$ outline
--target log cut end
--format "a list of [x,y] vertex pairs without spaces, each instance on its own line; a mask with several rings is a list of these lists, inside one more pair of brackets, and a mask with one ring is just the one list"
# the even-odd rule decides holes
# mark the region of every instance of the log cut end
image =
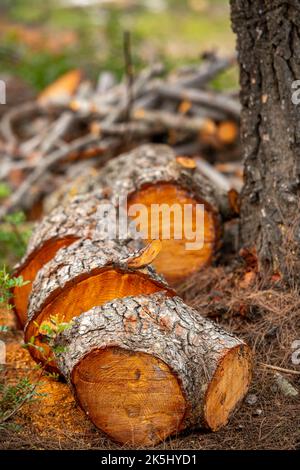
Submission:
[[220,361],[214,374],[213,378],[208,387],[206,394],[206,398],[204,408],[204,418],[209,429],[216,431],[228,423],[230,416],[244,397],[249,387],[251,379],[251,368],[252,361],[250,348],[246,344],[242,344],[232,349],[228,350]]
[[177,379],[167,364],[152,355],[140,352],[131,352],[121,348],[110,347],[108,348],[94,350],[82,359],[73,371],[72,380],[75,387],[78,401],[95,425],[102,430],[114,441],[135,446],[154,445],[179,430],[186,410],[186,403]]
[[48,361],[48,369],[56,371],[56,367],[53,361],[51,361],[52,354],[49,346],[45,341],[45,336],[47,332],[44,325],[49,325],[53,316],[57,323],[68,323],[75,317],[89,310],[95,306],[100,306],[113,299],[125,297],[129,295],[150,294],[161,290],[165,287],[141,272],[129,272],[113,269],[104,269],[95,272],[88,277],[81,279],[72,282],[59,292],[55,292],[52,300],[50,295],[49,301],[34,318],[28,324],[25,330],[25,339],[28,343],[32,338],[35,338],[35,345],[42,349],[41,350],[35,347],[30,349],[31,356],[38,362],[44,363]]
[[96,426],[116,441],[123,444],[144,445],[154,445],[167,437],[188,428],[204,427],[215,431],[225,424],[248,390],[251,377],[251,354],[247,345],[205,318],[184,303],[177,297],[167,297],[164,292],[154,294],[116,299],[100,307],[96,307],[75,319],[71,328],[63,332],[56,340],[56,345],[61,347],[62,352],[55,355],[59,366],[66,378],[72,385],[80,405]]
[[[142,188],[131,196],[128,201],[129,215],[134,211],[134,205],[143,205],[147,210],[137,211],[137,218],[133,217],[138,223],[140,232],[146,233],[149,241],[156,236],[162,240],[162,250],[153,262],[157,272],[162,273],[169,283],[173,284],[178,282],[207,265],[212,259],[218,240],[218,229],[215,214],[203,201],[196,199],[185,190],[173,183],[160,183]],[[204,223],[197,221],[196,208],[197,204],[204,204]],[[160,215],[152,208],[159,205],[161,211]],[[191,207],[190,213],[186,208]]]
[[22,327],[26,324],[27,318],[28,301],[32,288],[32,284],[35,279],[37,274],[41,268],[53,258],[60,248],[66,247],[73,243],[77,239],[74,237],[64,237],[66,238],[51,240],[42,246],[39,250],[35,251],[15,274],[15,276],[22,276],[23,280],[27,282],[27,283],[20,287],[15,287],[13,290],[14,308],[18,318]]

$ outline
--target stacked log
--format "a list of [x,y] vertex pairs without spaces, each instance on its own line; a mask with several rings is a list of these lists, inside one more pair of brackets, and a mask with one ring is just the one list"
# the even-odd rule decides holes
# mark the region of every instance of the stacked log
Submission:
[[[153,233],[162,240],[162,251],[153,263],[158,272],[164,275],[169,283],[176,284],[195,272],[211,263],[220,244],[221,224],[222,218],[228,218],[232,211],[228,198],[227,192],[209,179],[199,168],[195,159],[177,156],[170,147],[163,145],[143,145],[131,152],[120,156],[108,162],[100,175],[100,181],[103,186],[112,185],[112,194],[118,195],[118,199],[127,198],[128,214],[134,212],[134,206],[141,205],[147,207],[147,212],[137,217],[142,230],[147,231],[147,239],[151,241]],[[200,231],[196,224],[196,205],[203,205],[204,213],[204,234],[202,242],[197,249],[195,242]],[[152,205],[174,209],[174,220],[170,216],[170,212],[166,211],[161,220],[157,217],[153,217]],[[170,231],[170,239],[164,239],[162,231],[167,227]],[[186,230],[196,234],[192,239],[187,239]],[[181,217],[176,217],[177,209],[184,215],[183,224]],[[186,243],[194,244],[194,248],[186,249]],[[190,215],[184,210],[189,204],[191,208]],[[179,230],[180,238],[175,238]],[[183,226],[176,226],[178,223]]]
[[[15,291],[15,307],[21,320],[25,323],[25,339],[33,358],[45,368],[63,375],[69,382],[80,405],[96,426],[117,442],[138,445],[153,445],[183,429],[204,426],[214,431],[225,425],[248,389],[251,373],[251,354],[246,344],[223,330],[183,303],[170,286],[211,262],[219,245],[222,221],[230,211],[227,194],[200,172],[194,160],[178,157],[166,146],[147,145],[115,158],[92,180],[89,193],[65,199],[45,217],[34,233],[26,255],[17,272],[31,283]],[[149,210],[153,204],[178,204],[181,208],[190,203],[193,210],[184,222],[194,229],[194,209],[198,203],[204,206],[204,245],[197,250],[187,250],[184,246],[190,239],[163,239],[161,227],[152,227],[158,232],[155,238],[150,231],[143,239],[137,237],[136,228],[130,224],[123,235],[108,236],[107,227],[120,221],[115,219],[122,209],[120,201],[125,197],[128,201],[128,215],[134,218],[131,210],[137,202]],[[47,340],[47,329],[55,320],[55,324],[70,323],[70,328],[57,336],[55,345]],[[172,231],[176,229],[174,219],[168,222]]]
[[72,386],[78,402],[95,425],[117,442],[140,445],[154,445],[169,436],[187,428],[197,428],[202,426],[215,431],[227,423],[230,415],[247,391],[251,376],[251,354],[246,344],[199,315],[197,311],[189,307],[178,297],[167,297],[163,291],[155,294],[116,299],[101,307],[96,307],[76,318],[73,327],[57,337],[57,344],[66,348],[57,356],[58,364]]
[[128,239],[123,242],[112,240],[91,240],[87,239],[77,241],[70,246],[60,249],[54,258],[40,270],[33,284],[28,310],[28,320],[25,327],[25,341],[33,344],[29,348],[32,356],[36,361],[47,365],[47,369],[58,371],[52,359],[51,351],[48,345],[44,340],[45,333],[43,327],[50,324],[53,316],[58,323],[68,323],[75,317],[95,306],[99,306],[113,299],[130,295],[149,294],[166,288],[172,296],[174,294],[164,281],[147,262],[143,261],[145,248],[138,247],[135,240]]
[[15,276],[20,276],[28,283],[20,287],[15,287],[13,291],[14,305],[15,311],[21,325],[24,326],[27,320],[27,313],[28,301],[32,288],[32,284],[39,270],[48,262],[53,258],[59,249],[70,245],[80,238],[92,238],[94,232],[98,222],[97,211],[99,204],[107,204],[111,203],[108,199],[105,191],[98,190],[96,193],[87,193],[70,199],[69,203],[55,208],[43,219],[34,232],[31,238],[25,255],[19,264],[15,269]]

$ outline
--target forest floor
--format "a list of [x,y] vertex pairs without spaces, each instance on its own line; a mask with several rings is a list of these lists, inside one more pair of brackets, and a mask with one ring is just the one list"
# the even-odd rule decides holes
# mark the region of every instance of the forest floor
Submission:
[[[212,317],[226,328],[234,332],[247,341],[252,347],[254,355],[254,368],[252,384],[246,398],[227,426],[215,433],[200,430],[175,436],[158,446],[157,449],[294,449],[300,447],[300,396],[289,396],[284,387],[278,385],[278,371],[263,365],[264,364],[295,371],[295,373],[280,372],[279,377],[284,379],[299,392],[300,385],[300,373],[292,362],[292,343],[299,337],[300,325],[300,296],[297,290],[283,291],[276,278],[268,285],[264,285],[255,271],[241,264],[233,271],[232,267],[214,267],[191,278],[186,285],[181,285],[179,290],[189,304],[197,308],[203,314]],[[41,375],[26,349],[22,348],[22,333],[17,330],[12,313],[3,311],[1,323],[10,324],[12,328],[7,338],[7,350],[6,379],[13,382],[23,376],[29,377],[32,383],[38,382],[37,391],[39,395],[34,402],[24,404],[10,423],[14,427],[0,431],[0,449],[118,449],[125,448],[113,443],[91,424],[76,404],[68,385],[62,381]]]

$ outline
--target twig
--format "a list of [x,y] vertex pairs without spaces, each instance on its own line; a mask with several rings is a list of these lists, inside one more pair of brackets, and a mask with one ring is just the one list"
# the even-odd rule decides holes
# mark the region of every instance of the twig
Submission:
[[125,121],[129,121],[130,117],[133,100],[133,94],[132,89],[134,81],[133,72],[133,68],[131,48],[131,36],[129,31],[125,31],[124,33],[123,50],[124,54],[125,72],[126,80],[127,102],[127,107],[125,115]]
[[56,141],[64,136],[64,135],[68,130],[74,120],[74,114],[69,111],[65,111],[54,124],[46,139],[42,142],[41,147],[41,151],[43,155],[46,155],[49,151],[53,149]]
[[135,137],[148,137],[153,134],[153,130],[145,123],[139,122],[135,122],[121,123],[109,125],[104,122],[98,122],[96,121],[92,124],[91,129],[92,133],[99,136],[103,135],[110,136],[119,136],[125,138],[129,134]]
[[80,138],[74,141],[71,145],[66,148],[55,151],[46,158],[42,159],[39,165],[35,169],[23,182],[17,190],[0,209],[0,219],[1,219],[16,206],[19,204],[22,199],[34,184],[42,177],[44,173],[48,170],[55,164],[68,155],[69,153],[77,151],[82,148],[89,144],[96,142],[98,138],[94,136],[89,135]]
[[269,364],[264,363],[260,363],[261,366],[265,368],[277,371],[284,373],[296,375],[300,375],[300,371],[298,371],[290,369],[283,368],[278,366],[274,366]]
[[0,129],[2,134],[6,141],[14,145],[18,144],[18,139],[14,131],[13,126],[16,120],[21,119],[30,115],[34,112],[41,112],[41,106],[36,102],[30,102],[13,108],[4,115],[0,124]]
[[230,97],[223,94],[217,93],[210,91],[199,90],[184,88],[178,86],[161,83],[157,83],[155,87],[158,93],[165,97],[178,99],[179,101],[187,100],[200,105],[219,110],[219,111],[224,112],[237,119],[239,119],[240,115],[241,107],[240,103],[236,100]]
[[226,58],[222,58],[210,55],[209,59],[205,60],[203,64],[200,65],[199,70],[195,74],[188,78],[182,79],[179,84],[184,87],[194,87],[199,88],[205,85],[217,75],[221,72],[227,69],[236,63],[236,55]]
[[[142,71],[135,81],[132,88],[132,93],[133,99],[139,98],[145,91],[146,86],[152,78],[162,73],[163,68],[161,64],[154,64],[153,66]],[[115,111],[109,114],[105,120],[105,123],[112,124],[116,122],[123,117],[126,111],[127,107],[127,98],[123,94],[123,99],[121,99],[121,102]]]
[[211,165],[208,162],[201,158],[197,158],[197,165],[201,172],[202,173],[219,188],[224,192],[228,192],[231,188],[229,181],[222,173],[217,170]]
[[154,110],[134,109],[132,115],[132,119],[139,121],[147,122],[148,124],[153,126],[156,128],[159,126],[164,128],[169,129],[186,132],[199,133],[207,124],[208,120],[205,118],[189,118],[182,115],[158,110]]

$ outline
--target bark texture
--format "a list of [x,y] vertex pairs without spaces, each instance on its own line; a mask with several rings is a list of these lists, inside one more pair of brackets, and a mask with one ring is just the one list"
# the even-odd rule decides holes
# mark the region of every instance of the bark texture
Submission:
[[300,181],[299,177],[300,147],[300,106],[292,103],[293,82],[300,78],[300,4],[298,0],[231,0],[232,24],[237,36],[237,42],[240,70],[242,113],[242,140],[245,163],[245,183],[241,202],[241,240],[244,246],[256,247],[262,270],[280,272],[288,279],[299,278],[299,209]]
[[132,259],[139,257],[143,247],[137,248],[137,240],[124,240],[123,243],[112,240],[86,240],[81,240],[66,248],[62,248],[53,259],[40,270],[34,283],[28,309],[28,321],[33,320],[41,309],[61,291],[69,285],[88,276],[92,276],[94,272],[110,267],[127,271],[138,271],[148,276],[156,282],[166,288],[168,287],[163,278],[157,274],[151,266],[134,269],[129,268],[128,265]]
[[29,282],[25,286],[14,288],[13,293],[14,308],[17,315],[22,326],[26,323],[28,300],[32,288],[32,284],[38,271],[48,262],[52,259],[60,248],[68,246],[80,238],[85,239],[92,238],[96,231],[100,236],[109,223],[108,217],[113,218],[114,214],[113,211],[102,213],[101,219],[99,216],[99,205],[105,205],[112,204],[108,198],[105,191],[99,190],[96,192],[78,196],[70,200],[68,204],[61,205],[55,209],[42,220],[37,226],[31,238],[25,255],[19,264],[15,268],[15,276],[22,276],[24,280]]
[[[133,294],[150,293],[167,288],[171,296],[174,292],[169,289],[163,278],[158,275],[151,266],[140,265],[133,262],[143,258],[144,248],[140,247],[139,242],[135,240],[114,241],[110,240],[87,240],[78,241],[66,248],[60,249],[54,258],[40,270],[34,282],[28,308],[28,320],[25,327],[25,341],[29,342],[35,337],[35,345],[44,348],[43,353],[34,347],[29,349],[33,358],[42,363],[49,361],[50,349],[47,344],[43,345],[45,334],[42,330],[44,324],[51,324],[51,318],[55,317],[57,323],[69,322],[74,316],[79,315],[96,305],[100,305],[119,296],[126,296],[129,291]],[[50,368],[56,367],[52,363]]]
[[[88,362],[90,353],[95,356],[94,351],[115,347],[134,353],[144,353],[157,358],[167,364],[179,383],[185,402],[182,419],[175,431],[190,427],[206,426],[214,431],[227,422],[230,415],[247,391],[251,375],[251,356],[248,347],[241,341],[212,322],[204,318],[195,310],[185,305],[179,297],[168,298],[162,291],[148,296],[139,296],[113,300],[101,307],[97,307],[75,319],[72,327],[57,337],[57,345],[62,346],[64,351],[57,355],[58,366],[67,379],[75,388],[75,393],[81,405],[92,420],[97,412],[92,405],[88,408],[87,403],[97,403],[97,385],[94,389],[94,397],[91,402],[85,398],[82,402],[74,382],[77,368],[83,360]],[[112,439],[121,440],[117,422],[115,432],[110,430]],[[148,444],[152,440],[152,444],[160,440],[152,430],[152,437],[144,437]],[[120,384],[119,394],[128,393],[127,384]],[[143,423],[143,414],[144,410],[140,410],[139,423]],[[139,426],[131,432],[140,432],[144,435]],[[97,425],[101,427],[101,423],[95,419]],[[98,368],[95,362],[95,375]],[[127,426],[130,428],[130,415]],[[84,380],[93,380],[85,376]],[[164,438],[169,433],[165,430]],[[139,437],[135,435],[133,441]]]
[[113,189],[113,194],[117,197],[128,197],[142,188],[148,185],[152,185],[160,183],[173,183],[186,190],[200,202],[207,204],[211,210],[215,212],[217,219],[220,213],[226,214],[230,211],[227,196],[220,188],[213,186],[209,179],[204,176],[195,165],[184,165],[179,157],[178,160],[174,151],[171,147],[164,145],[147,144],[149,145],[143,145],[129,152],[111,160],[106,164],[99,176],[99,180],[104,188],[108,186]]
[[111,204],[111,201],[107,198],[107,194],[103,190],[99,189],[98,191],[73,197],[68,204],[61,205],[53,210],[47,215],[43,219],[37,226],[29,241],[26,253],[19,265],[16,266],[16,271],[19,271],[28,261],[31,258],[32,254],[42,248],[45,243],[51,240],[56,240],[68,237],[73,237],[74,241],[80,238],[92,238],[96,227],[99,222],[97,215],[97,209],[100,204]]
[[[163,246],[161,253],[155,261],[154,265],[158,272],[163,274],[169,283],[173,285],[186,278],[193,273],[211,263],[220,245],[221,225],[221,214],[230,213],[228,194],[212,183],[201,173],[195,161],[191,159],[177,156],[171,148],[165,145],[143,145],[108,162],[101,172],[99,180],[103,187],[108,186],[112,187],[112,197],[116,204],[127,204],[128,214],[140,206],[147,209],[142,216],[135,216],[141,232],[145,234],[148,240],[153,239],[153,231],[162,240]],[[193,227],[194,239],[200,234],[203,228],[203,242],[201,247],[193,250],[185,248],[187,240],[185,231],[187,227]],[[183,215],[188,206],[193,209],[192,215],[175,217],[171,220],[168,213],[163,208],[174,209],[174,213],[179,209]],[[202,227],[196,226],[196,205],[202,204],[204,208],[204,218]],[[161,208],[161,223],[154,214],[155,206]],[[169,237],[163,233],[164,227],[168,227],[171,233]],[[179,239],[175,237],[176,230],[180,231],[181,235]]]

